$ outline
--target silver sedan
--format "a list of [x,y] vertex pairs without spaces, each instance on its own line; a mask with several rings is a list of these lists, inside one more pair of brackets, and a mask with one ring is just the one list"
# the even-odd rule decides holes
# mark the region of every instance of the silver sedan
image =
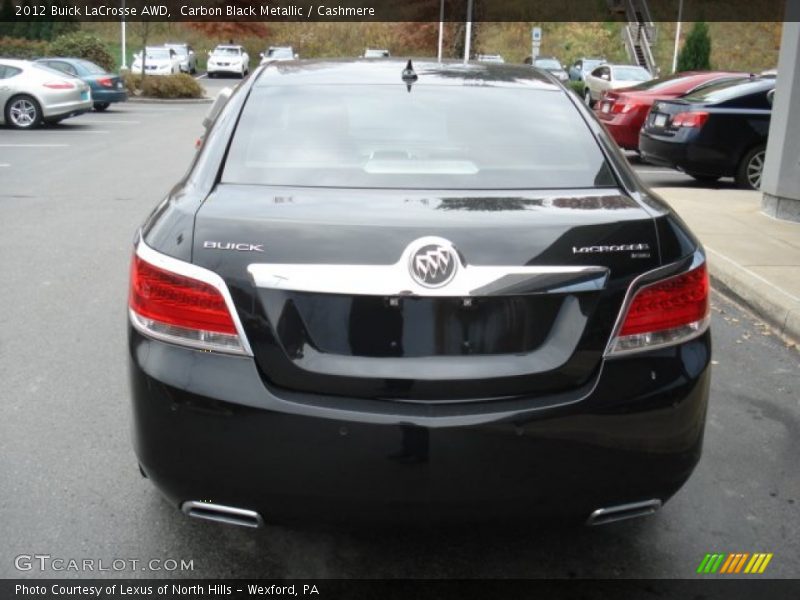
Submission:
[[44,122],[54,123],[66,118],[92,110],[93,103],[89,86],[81,80],[31,62],[22,60],[0,59],[0,122],[17,129],[32,129]]

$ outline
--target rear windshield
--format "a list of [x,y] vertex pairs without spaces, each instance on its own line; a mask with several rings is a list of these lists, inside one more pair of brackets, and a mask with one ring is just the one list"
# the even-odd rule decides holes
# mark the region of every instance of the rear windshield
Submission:
[[548,69],[562,69],[561,64],[557,60],[553,59],[537,59],[534,64],[537,67]]
[[688,101],[711,103],[719,103],[728,101],[737,98],[766,91],[774,87],[775,80],[748,80],[744,82],[737,80],[729,81],[706,87],[699,91],[682,97]]
[[409,93],[404,85],[342,86],[335,85],[279,86],[254,87],[244,108],[231,145],[221,181],[228,183],[323,187],[477,189],[574,188],[616,185],[603,154],[583,118],[563,93],[553,91],[483,87],[417,86]]
[[90,74],[104,74],[105,70],[101,67],[96,64],[91,62],[87,60],[79,60],[78,63]]
[[652,75],[643,68],[631,67],[614,67],[614,74],[616,79],[626,81],[643,81],[650,80]]
[[281,58],[293,58],[293,50],[289,48],[271,48],[268,52],[268,57]]
[[213,52],[214,55],[239,55],[241,49],[232,47],[216,47]]

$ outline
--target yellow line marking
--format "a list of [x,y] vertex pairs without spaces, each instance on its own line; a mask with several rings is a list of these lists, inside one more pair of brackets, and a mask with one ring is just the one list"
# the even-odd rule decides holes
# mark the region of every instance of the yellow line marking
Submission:
[[759,552],[758,557],[758,558],[754,564],[750,572],[753,573],[757,573],[760,566],[762,562],[766,555]]
[[757,572],[762,573],[763,573],[771,560],[773,556],[773,553],[768,553],[770,554],[767,554],[764,561],[761,565],[760,570]]

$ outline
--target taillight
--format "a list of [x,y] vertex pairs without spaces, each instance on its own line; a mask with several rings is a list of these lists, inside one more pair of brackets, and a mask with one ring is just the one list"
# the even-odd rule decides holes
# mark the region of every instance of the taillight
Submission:
[[612,107],[612,112],[616,114],[626,114],[641,105],[631,102],[623,102],[621,103],[617,102]]
[[132,324],[142,333],[165,341],[202,349],[239,353],[247,353],[241,338],[234,318],[224,282],[214,272],[158,254],[141,243],[132,261],[130,280],[129,307]]
[[636,292],[628,307],[618,334],[611,346],[610,355],[674,344],[689,340],[704,332],[709,323],[709,284],[706,263],[690,271],[643,287]]
[[675,127],[700,128],[705,124],[709,117],[709,113],[705,112],[683,112],[677,114],[672,120],[672,125]]
[[64,80],[59,81],[53,81],[44,83],[43,86],[50,89],[75,89],[76,85],[71,82]]
[[97,81],[101,86],[106,87],[113,87],[113,81],[111,78],[107,77],[102,77],[97,79]]

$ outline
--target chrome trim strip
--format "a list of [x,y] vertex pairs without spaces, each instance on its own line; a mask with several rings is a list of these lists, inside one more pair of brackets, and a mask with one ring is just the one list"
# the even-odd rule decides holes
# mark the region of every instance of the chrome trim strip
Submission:
[[[216,288],[222,295],[233,320],[242,348],[242,352],[238,352],[234,349],[226,349],[212,348],[217,351],[254,356],[237,311],[227,286],[224,281],[217,273],[196,265],[182,261],[158,252],[146,244],[139,230],[135,244],[135,253],[143,260],[157,267],[204,282]],[[166,339],[161,340],[181,345],[194,347],[202,349],[211,349],[207,346],[200,346],[182,338],[178,340]],[[142,331],[131,315],[131,322],[134,327],[151,337],[159,339],[158,335],[148,330]]]
[[252,263],[247,268],[258,288],[317,293],[380,296],[455,297],[518,295],[552,293],[576,293],[602,290],[607,282],[609,271],[605,266],[480,266],[467,264],[462,256],[456,252],[458,262],[453,280],[437,289],[421,285],[412,278],[409,268],[413,253],[423,244],[450,244],[446,239],[425,236],[408,245],[397,262],[393,264],[370,265],[358,264],[284,264]]
[[648,516],[653,514],[662,507],[662,502],[659,498],[644,501],[625,504],[602,508],[593,511],[585,523],[588,525],[600,525],[638,517]]
[[251,510],[238,508],[224,505],[198,501],[187,501],[181,504],[181,511],[188,516],[196,518],[253,528],[258,528],[263,527],[264,523],[262,517],[258,512]]
[[623,353],[616,353],[612,352],[624,319],[636,293],[643,287],[651,283],[690,271],[704,263],[706,258],[702,248],[698,248],[692,255],[671,263],[641,274],[632,280],[628,288],[607,344],[603,354],[604,359],[614,358],[620,356],[666,347],[682,343],[700,335],[705,332],[707,326],[695,336],[688,338],[654,346],[643,347],[639,349],[629,350]]

